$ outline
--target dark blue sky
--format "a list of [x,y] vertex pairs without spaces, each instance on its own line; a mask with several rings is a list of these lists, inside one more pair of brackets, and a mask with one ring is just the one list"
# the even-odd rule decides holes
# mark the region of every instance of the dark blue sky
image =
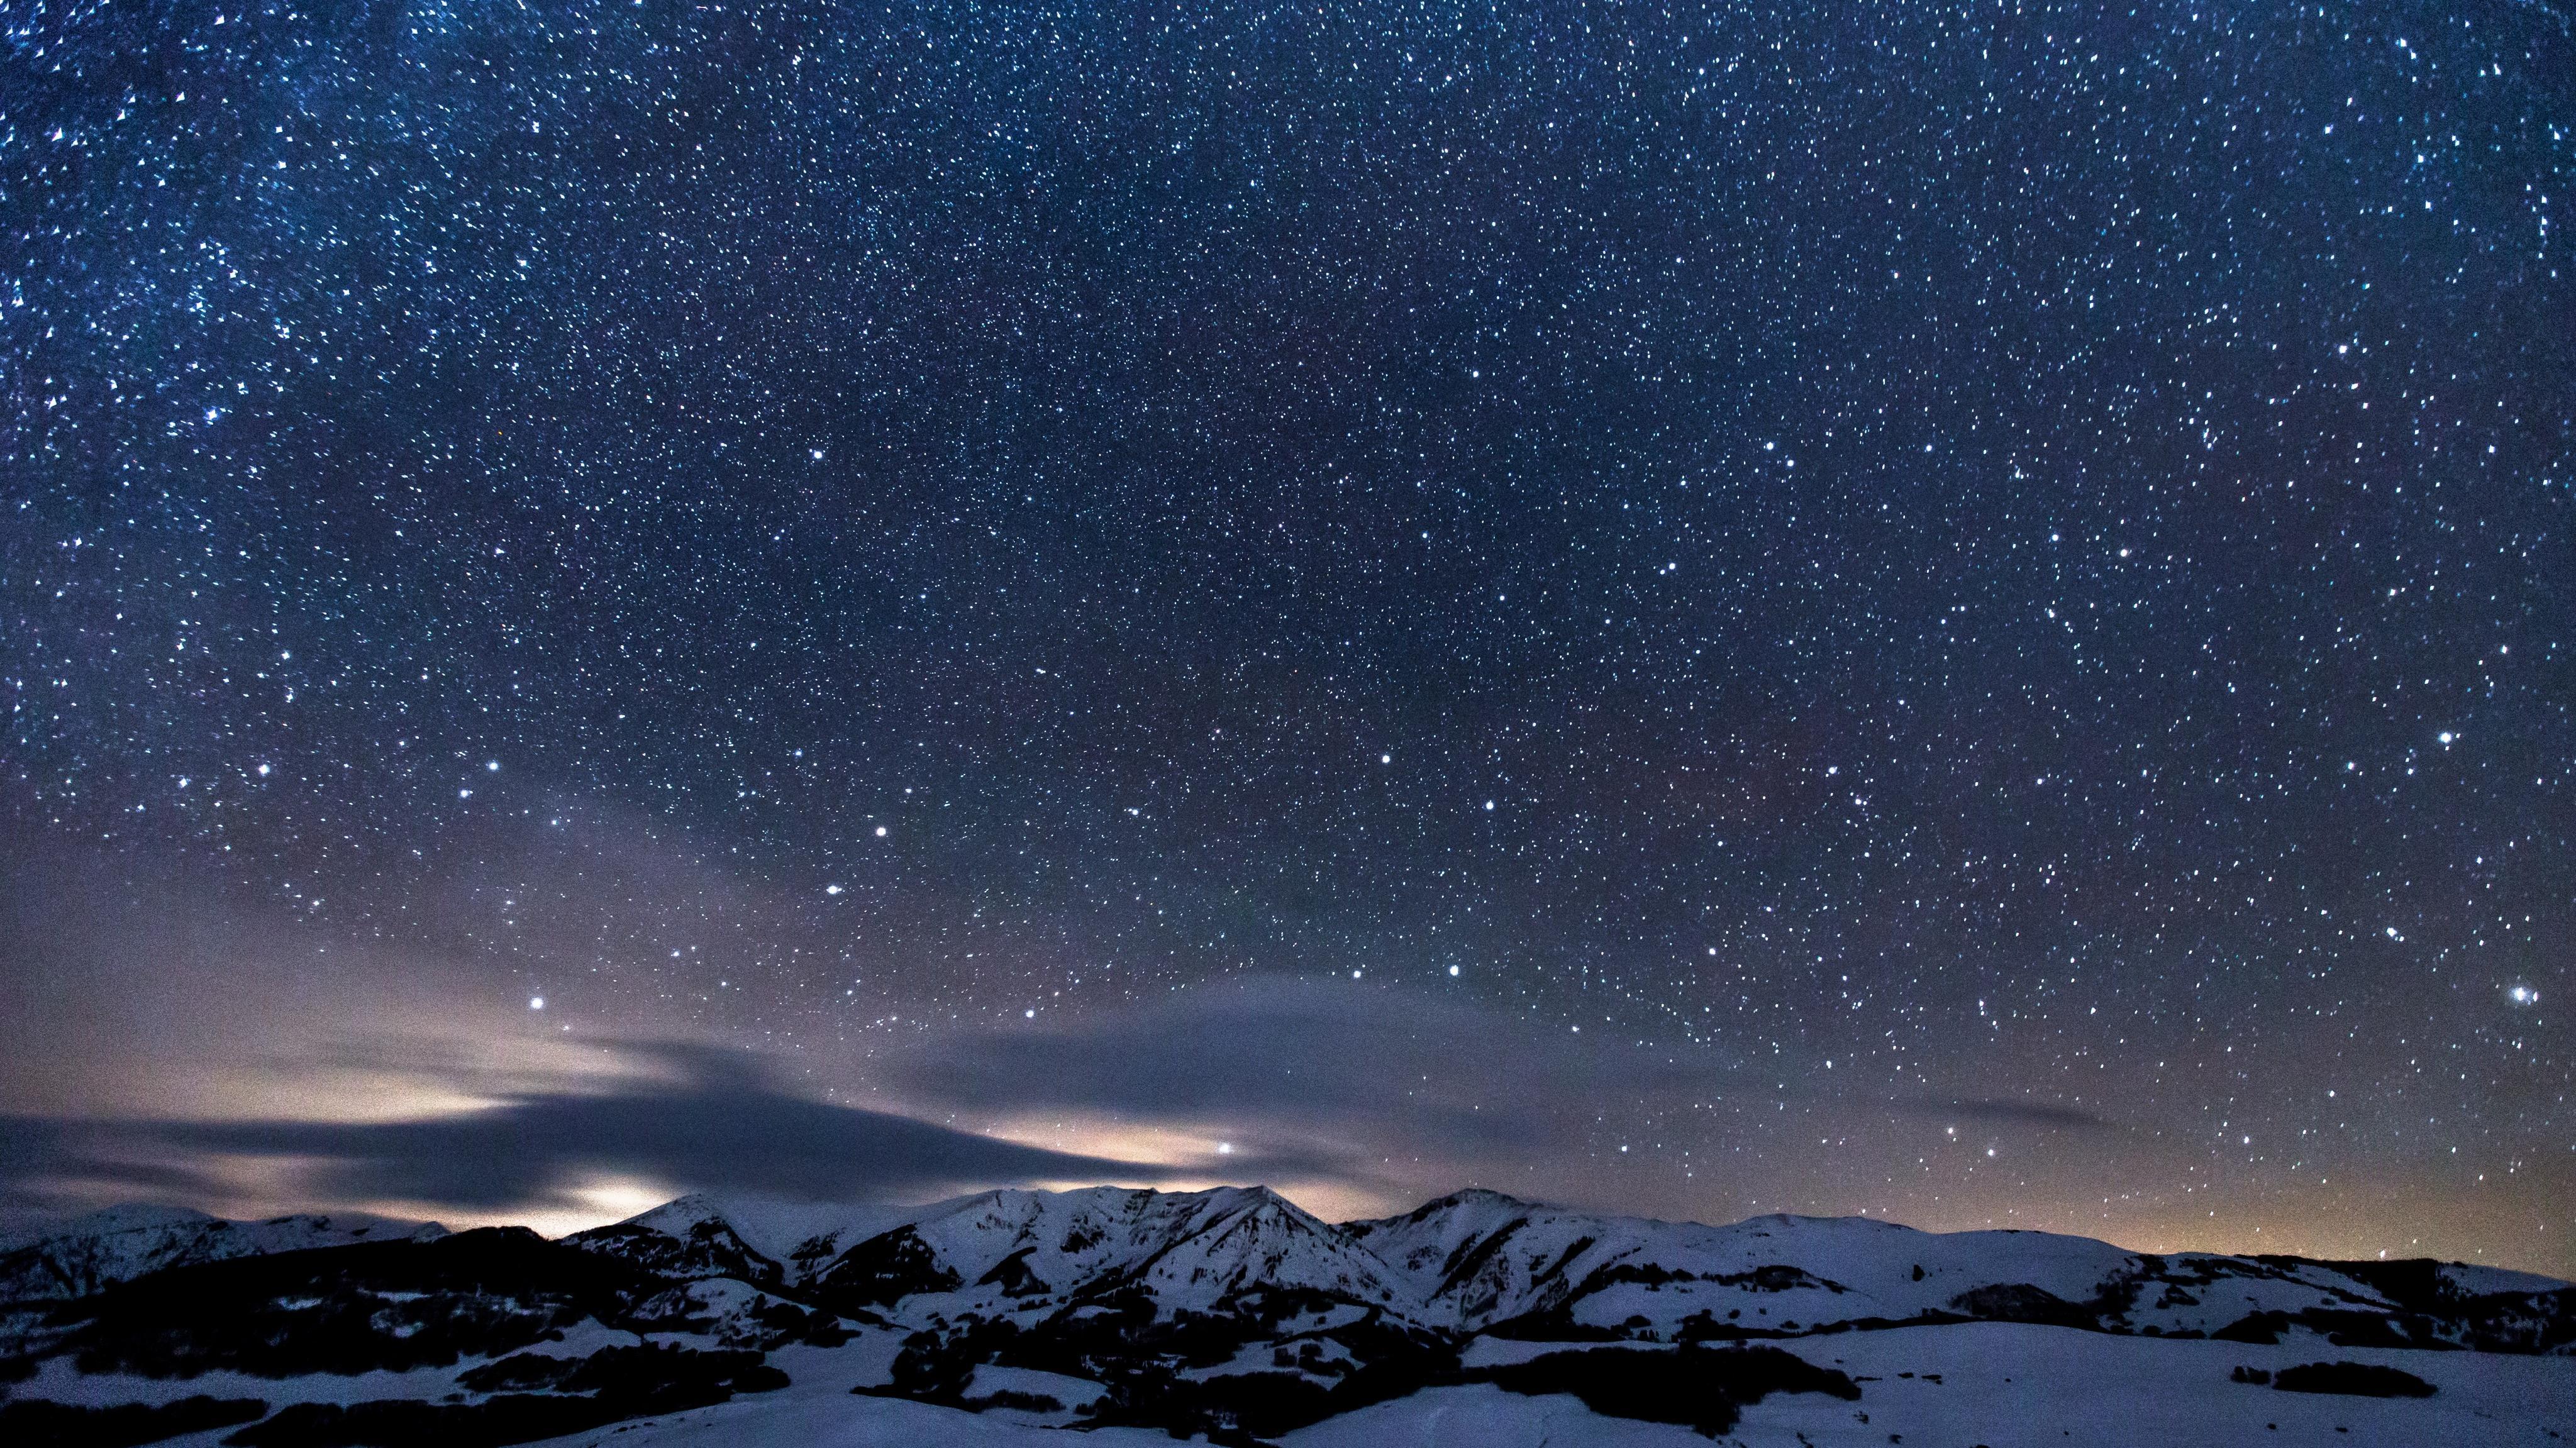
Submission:
[[[1581,1024],[1668,1064],[1481,1082],[1558,1125],[1511,1145],[1404,1114],[1402,1076],[1272,1111],[1279,1161],[1350,1147],[1345,1188],[1395,1197],[1466,1174],[1712,1221],[1776,1205],[2238,1245],[2397,1246],[2569,1269],[2576,1154],[2565,1002],[2576,926],[2576,455],[2576,40],[2549,6],[1313,6],[46,4],[0,16],[0,854],[12,882],[0,933],[0,1105],[39,1118],[175,1113],[251,1051],[280,1058],[236,1112],[319,1091],[308,1031],[342,1030],[336,1070],[416,1036],[691,1042],[752,1052],[800,1089],[983,1126],[1068,1106],[1010,1084],[1015,1029],[1067,1064],[1280,1017],[1170,1014],[1183,987],[1374,991],[1358,1023],[1289,1032],[1322,1065],[1387,1018],[1551,1052]],[[1079,1107],[1180,1131],[1225,1125],[1113,1071]],[[901,1063],[926,1050],[990,1064],[975,1080]],[[1152,1156],[1094,1123],[1060,1145]]]

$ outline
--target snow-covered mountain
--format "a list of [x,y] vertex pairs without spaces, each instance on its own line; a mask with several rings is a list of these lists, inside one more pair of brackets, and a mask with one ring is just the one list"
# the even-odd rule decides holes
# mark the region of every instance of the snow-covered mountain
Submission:
[[904,1308],[913,1317],[1024,1316],[1125,1291],[1142,1291],[1162,1314],[1224,1312],[1263,1294],[1310,1292],[1408,1314],[1419,1306],[1412,1292],[1348,1232],[1321,1221],[1266,1188],[1226,1188],[1186,1194],[1102,1187],[1068,1192],[993,1191],[896,1216],[871,1210],[850,1223],[813,1225],[781,1259],[751,1246],[754,1237],[778,1245],[774,1206],[688,1198],[617,1225],[574,1235],[570,1242],[663,1271],[774,1284],[845,1313]]
[[350,1213],[287,1216],[261,1221],[229,1221],[183,1208],[127,1204],[0,1238],[0,1303],[75,1298],[165,1268],[201,1262],[390,1239],[426,1240],[445,1233],[436,1223],[407,1222]]
[[2028,1231],[1933,1234],[1870,1218],[1759,1217],[1719,1227],[1557,1211],[1481,1190],[1441,1198],[1401,1217],[1348,1224],[1347,1231],[1394,1267],[1444,1326],[1516,1336],[1616,1334],[1653,1340],[1771,1337],[1947,1316],[2054,1324],[2162,1336],[2206,1336],[2270,1317],[2349,1313],[2412,1324],[2455,1343],[2472,1328],[2453,1309],[2481,1297],[2553,1293],[2564,1284],[2526,1274],[2431,1263],[2317,1263],[2292,1258],[2135,1254],[2096,1240]]
[[553,1243],[516,1228],[467,1232],[335,1217],[242,1224],[147,1208],[106,1212],[0,1248],[11,1299],[0,1307],[0,1438],[311,1447],[381,1441],[528,1442],[624,1421],[637,1448],[705,1423],[715,1442],[983,1443],[1061,1427],[1207,1434],[1221,1442],[1658,1442],[1779,1423],[1810,1441],[1886,1442],[1897,1421],[1968,1442],[2065,1441],[2074,1426],[2030,1438],[2034,1382],[2095,1404],[2103,1362],[2188,1409],[2155,1438],[2128,1417],[2093,1425],[2089,1441],[2228,1442],[2223,1422],[2379,1424],[2385,1441],[2441,1441],[2473,1420],[2494,1443],[2576,1432],[2576,1290],[2547,1278],[2455,1265],[2134,1253],[2099,1241],[2031,1232],[1927,1233],[1877,1220],[1768,1216],[1716,1227],[1567,1211],[1470,1190],[1391,1218],[1330,1225],[1263,1187],[1180,1193],[1098,1188],[1065,1192],[997,1191],[917,1207],[840,1207],[701,1194]]
[[[1481,1189],[1444,1196],[1400,1217],[1327,1225],[1263,1188],[1174,1193],[1098,1188],[1064,1193],[998,1191],[910,1210],[866,1207],[836,1219],[830,1209],[693,1197],[567,1240],[665,1273],[742,1279],[846,1312],[867,1311],[917,1321],[1036,1317],[1069,1304],[1141,1287],[1161,1314],[1222,1312],[1250,1291],[1305,1291],[1376,1308],[1388,1319],[1447,1333],[1648,1341],[1768,1339],[1932,1319],[2019,1321],[2170,1338],[2277,1331],[2273,1319],[2331,1321],[2348,1334],[2373,1317],[2394,1340],[2462,1343],[2477,1331],[2502,1331],[2523,1298],[2553,1299],[2564,1283],[2498,1269],[2426,1262],[2325,1263],[2293,1258],[2138,1254],[2096,1240],[2023,1230],[1934,1234],[1871,1218],[1758,1217],[1720,1227],[1558,1210]],[[781,1231],[782,1213],[805,1219]]]

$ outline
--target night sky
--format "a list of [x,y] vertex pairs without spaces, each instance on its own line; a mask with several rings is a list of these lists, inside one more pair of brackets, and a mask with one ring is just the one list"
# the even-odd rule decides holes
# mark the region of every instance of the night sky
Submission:
[[2549,3],[2044,5],[484,3],[0,0],[0,1209],[19,1214],[142,1196],[246,1212],[340,1203],[466,1220],[600,1221],[691,1186],[914,1199],[991,1183],[1270,1181],[1327,1214],[1395,1209],[1471,1182],[1571,1204],[1719,1222],[1774,1209],[2077,1231],[2136,1246],[2426,1255],[2576,1271],[2576,256],[2576,28]]

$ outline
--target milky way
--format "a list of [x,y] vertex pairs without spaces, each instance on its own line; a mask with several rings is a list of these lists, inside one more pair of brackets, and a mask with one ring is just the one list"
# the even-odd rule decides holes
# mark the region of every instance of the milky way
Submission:
[[[1137,1023],[1250,982],[1253,1022],[1321,1019],[1310,1082],[1390,1020],[1514,1054],[1620,1048],[1514,1077],[1430,1046],[1362,1099],[1299,1097],[1269,1141],[1350,1144],[1394,1198],[1460,1173],[1710,1221],[1773,1208],[2061,1227],[2140,1241],[2442,1251],[2562,1270],[2576,1264],[2576,1053],[2561,1007],[2576,987],[2576,276],[2576,38],[2551,5],[1327,6],[27,3],[0,4],[0,688],[7,696],[0,1104],[38,1119],[179,1108],[153,1081],[315,1012],[356,1026],[441,1015],[516,1039],[689,1040],[746,1052],[801,1090],[979,1125],[1019,1041],[1083,1061],[1208,1037],[1233,1005],[1139,1034]],[[1429,1132],[1404,1176],[1410,1090],[1553,1116],[1529,1133]],[[1181,1101],[1112,1082],[1026,1101],[1216,1130]],[[994,1066],[938,1086],[923,1050]]]

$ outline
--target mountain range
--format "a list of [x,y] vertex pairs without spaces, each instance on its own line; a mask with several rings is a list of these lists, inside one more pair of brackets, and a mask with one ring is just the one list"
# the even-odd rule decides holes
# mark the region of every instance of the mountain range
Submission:
[[2090,1239],[2025,1231],[1928,1233],[1874,1219],[1767,1216],[1715,1227],[1562,1210],[1471,1189],[1389,1218],[1329,1224],[1263,1187],[1170,1192],[1104,1187],[1062,1192],[994,1191],[922,1206],[846,1206],[698,1195],[555,1241],[516,1227],[463,1231],[340,1214],[239,1223],[164,1208],[122,1207],[0,1240],[0,1439],[15,1444],[226,1443],[252,1448],[501,1443],[1005,1444],[1070,1429],[1142,1441],[1361,1443],[2063,1443],[2576,1441],[2576,1289],[2551,1279],[2465,1264],[2138,1253]]

